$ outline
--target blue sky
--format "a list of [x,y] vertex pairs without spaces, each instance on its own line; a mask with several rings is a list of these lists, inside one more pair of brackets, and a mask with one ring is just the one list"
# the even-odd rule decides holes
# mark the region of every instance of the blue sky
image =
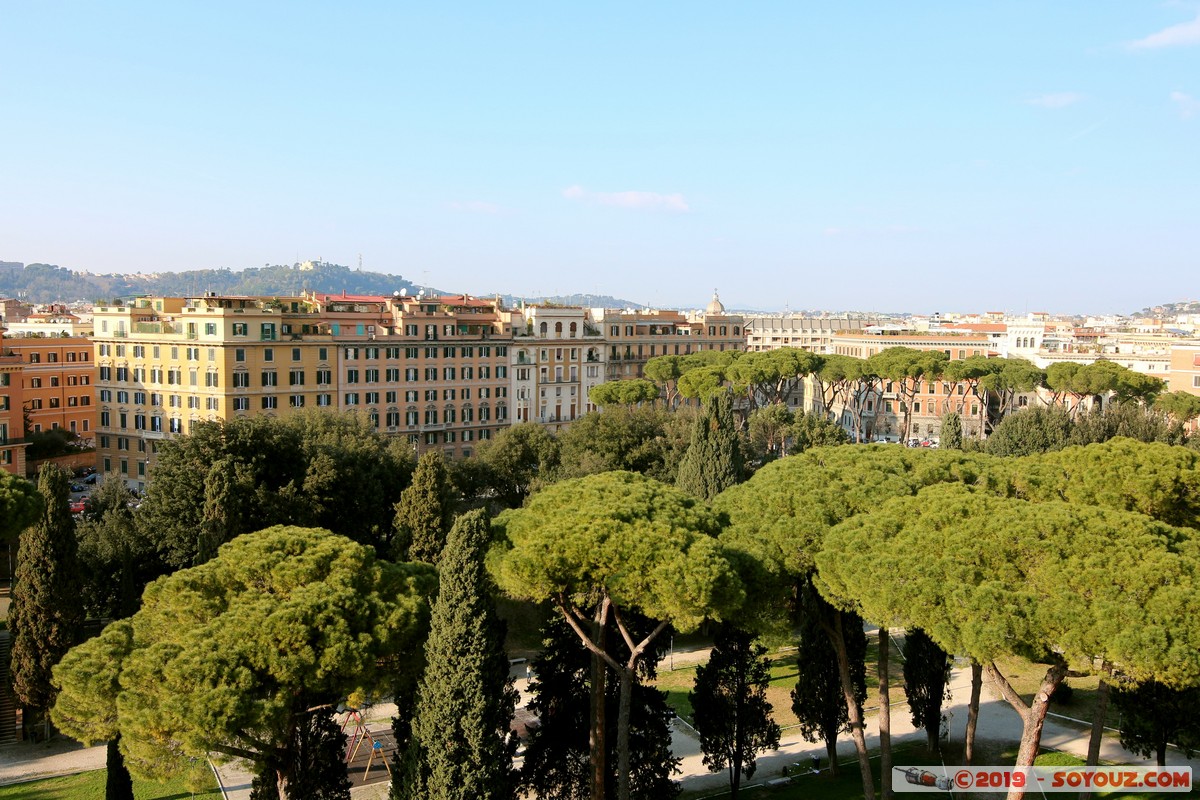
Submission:
[[391,273],[452,291],[533,293],[599,292],[657,305],[703,306],[715,286],[728,306],[765,309],[1133,311],[1147,304],[1200,296],[1200,3],[1091,0],[1085,2],[775,3],[75,3],[0,1],[0,260],[43,261],[96,272],[256,266],[319,258]]

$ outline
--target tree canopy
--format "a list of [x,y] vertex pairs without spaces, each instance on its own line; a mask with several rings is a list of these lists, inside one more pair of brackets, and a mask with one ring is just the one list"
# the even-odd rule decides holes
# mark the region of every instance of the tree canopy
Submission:
[[53,676],[65,699],[52,712],[57,725],[84,739],[121,733],[121,746],[133,774],[161,778],[186,771],[189,758],[212,753],[249,759],[259,764],[281,764],[280,783],[286,786],[288,775],[287,743],[297,720],[317,706],[348,697],[358,701],[386,686],[385,660],[416,649],[429,623],[427,597],[436,589],[433,568],[418,564],[392,564],[375,559],[374,550],[323,530],[279,526],[233,539],[205,564],[158,579],[147,588],[141,609],[128,621],[115,623],[100,636],[72,652]]
[[191,433],[163,441],[148,485],[143,517],[144,530],[155,540],[165,563],[176,568],[190,566],[211,556],[222,542],[273,523],[321,527],[360,542],[385,549],[391,538],[394,506],[412,473],[412,456],[407,444],[380,436],[363,415],[335,414],[315,410],[280,418],[262,416],[196,424]]

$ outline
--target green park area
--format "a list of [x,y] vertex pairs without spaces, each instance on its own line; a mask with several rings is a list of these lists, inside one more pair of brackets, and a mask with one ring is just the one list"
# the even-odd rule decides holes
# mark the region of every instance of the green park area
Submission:
[[[0,800],[94,800],[105,795],[106,770],[96,770],[74,775],[46,779],[0,787]],[[214,778],[210,775],[198,786],[190,786],[183,780],[158,782],[135,779],[133,783],[133,795],[135,800],[217,800],[222,797]]]

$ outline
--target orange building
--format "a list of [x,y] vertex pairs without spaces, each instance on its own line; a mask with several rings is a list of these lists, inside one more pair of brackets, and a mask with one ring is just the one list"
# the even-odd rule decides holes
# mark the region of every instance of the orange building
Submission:
[[23,403],[23,390],[21,378],[22,366],[21,358],[12,351],[9,340],[5,339],[0,331],[0,469],[24,478],[25,472],[25,453],[24,430],[22,413]]
[[23,391],[22,406],[29,419],[29,434],[58,429],[67,430],[86,440],[93,438],[96,422],[96,408],[93,402],[93,378],[92,341],[85,337],[61,338],[33,336],[29,337],[11,337],[5,340],[8,347],[22,362],[21,382]]

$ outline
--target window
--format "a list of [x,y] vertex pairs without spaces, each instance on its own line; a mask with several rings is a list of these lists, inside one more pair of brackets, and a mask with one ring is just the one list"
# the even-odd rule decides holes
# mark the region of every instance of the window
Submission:
[[273,396],[263,396],[261,399],[261,408],[265,410],[272,410],[277,408],[277,401],[278,397]]
[[328,360],[328,348],[324,347],[320,347],[318,351],[318,356],[319,360],[324,361]]
[[219,373],[212,371],[206,372],[206,378],[205,385],[208,387],[219,387]]
[[406,411],[405,418],[406,424],[409,426],[415,426],[418,422],[418,411],[410,409],[411,410]]
[[303,370],[294,369],[290,371],[289,380],[289,385],[294,386],[303,386],[305,383],[305,374]]
[[316,398],[316,405],[319,407],[329,407],[331,404],[331,394],[318,394]]
[[391,383],[399,382],[400,378],[400,372],[399,368],[387,368],[385,372],[385,378],[386,382]]
[[243,322],[235,322],[232,326],[232,332],[234,336],[244,336],[248,335],[248,324]]
[[454,380],[456,372],[455,367],[444,367],[443,370],[443,380]]
[[262,352],[263,352],[263,360],[266,362],[273,362],[273,348],[264,348]]
[[425,370],[425,381],[437,381],[437,367],[427,367]]
[[205,335],[211,336],[216,335],[216,323],[210,322],[205,323],[204,329]]
[[365,369],[364,379],[366,383],[379,383],[379,369],[375,368]]
[[344,405],[349,406],[357,405],[359,402],[359,397],[358,393],[351,392],[353,393],[346,393],[344,396]]
[[303,395],[295,394],[290,396],[290,406],[294,408],[299,408],[304,407],[305,401],[305,396]]
[[275,328],[275,323],[261,323],[261,340],[266,341],[272,341],[276,339]]
[[292,359],[295,363],[301,361],[301,348],[292,348]]
[[233,388],[249,388],[249,372],[235,372],[233,375]]
[[249,397],[235,397],[233,400],[233,411],[248,411],[249,407]]
[[261,385],[264,387],[272,387],[278,385],[277,374],[274,370],[270,370],[261,372]]
[[437,409],[427,409],[424,416],[425,424],[437,424],[438,420]]
[[331,382],[331,370],[327,369],[318,369],[316,372],[316,381],[318,385],[329,385]]
[[246,353],[245,349],[241,348],[236,348],[234,352],[235,354],[234,361],[244,363],[246,360]]
[[206,397],[206,410],[213,411],[219,411],[219,398],[215,397]]
[[355,369],[348,369],[346,372],[346,377],[345,382],[348,384],[355,384],[359,382],[359,370]]

